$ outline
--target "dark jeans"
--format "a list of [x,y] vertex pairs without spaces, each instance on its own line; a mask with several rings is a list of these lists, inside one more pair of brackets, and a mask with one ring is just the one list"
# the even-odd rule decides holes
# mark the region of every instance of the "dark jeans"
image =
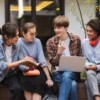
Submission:
[[11,100],[25,100],[22,89],[21,90],[21,86],[19,80],[17,76],[17,74],[13,74],[15,75],[12,75],[8,77],[5,78],[2,83],[11,91],[12,95]]

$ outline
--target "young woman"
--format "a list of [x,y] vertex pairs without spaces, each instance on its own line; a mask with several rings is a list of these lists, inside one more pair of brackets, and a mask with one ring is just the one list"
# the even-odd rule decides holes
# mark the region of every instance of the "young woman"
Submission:
[[83,53],[87,60],[86,61],[86,74],[87,78],[86,85],[88,100],[100,100],[100,93],[98,85],[100,81],[100,20],[96,19],[92,19],[87,23],[86,27],[86,31],[88,38],[87,37],[84,41],[83,39],[82,45],[83,49]]
[[[45,93],[46,93],[45,89],[46,90],[48,84],[49,87],[53,85],[53,82],[50,76],[47,66],[46,60],[44,56],[41,43],[39,39],[35,38],[36,34],[36,26],[32,23],[28,22],[30,23],[25,23],[25,24],[22,28],[22,32],[23,38],[20,38],[18,42],[18,43],[22,48],[22,49],[24,56],[29,56],[33,58],[36,62],[40,64],[41,65],[36,68],[40,71],[40,75],[38,76],[29,76],[25,75],[25,73],[28,71],[23,70],[24,73],[22,76],[21,81],[25,96],[26,100],[41,100]],[[31,68],[30,70],[32,70]]]

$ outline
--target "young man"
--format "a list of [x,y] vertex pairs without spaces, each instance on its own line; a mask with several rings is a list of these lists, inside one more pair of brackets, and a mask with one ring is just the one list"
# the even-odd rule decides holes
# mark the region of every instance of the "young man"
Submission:
[[57,70],[59,62],[60,56],[81,56],[82,52],[81,47],[81,42],[79,37],[70,33],[70,34],[67,32],[69,24],[69,22],[67,18],[63,15],[61,15],[57,16],[54,20],[53,24],[54,28],[54,31],[56,35],[48,40],[46,45],[47,49],[48,56],[50,60],[50,62],[52,65],[54,81],[57,82],[60,86],[59,91],[59,95],[58,100],[69,100],[70,97],[70,100],[77,100],[77,82],[76,84],[77,77],[76,73],[69,71],[59,71]]
[[96,19],[92,19],[87,23],[86,27],[86,31],[88,38],[85,39],[82,43],[83,50],[84,56],[85,56],[87,60],[86,61],[86,74],[87,78],[86,85],[87,89],[86,87],[87,90],[88,100],[100,100],[100,93],[98,85],[100,82],[100,20]]
[[9,88],[12,94],[12,96],[11,100],[23,100],[22,97],[22,92],[20,84],[18,79],[17,72],[17,68],[20,64],[24,64],[28,62],[32,62],[33,60],[32,58],[28,57],[26,57],[21,60],[20,60],[22,56],[23,58],[21,51],[20,52],[20,47],[16,45],[17,40],[18,42],[19,34],[18,28],[15,24],[7,23],[5,24],[4,24],[1,30],[2,39],[0,39],[0,82],[1,82]]

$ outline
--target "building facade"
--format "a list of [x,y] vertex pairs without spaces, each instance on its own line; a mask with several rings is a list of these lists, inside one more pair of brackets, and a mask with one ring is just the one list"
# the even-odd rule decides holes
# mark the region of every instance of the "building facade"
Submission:
[[[1,6],[0,13],[1,14],[0,21],[0,28],[4,23],[9,22],[13,22],[18,24],[20,28],[23,24],[24,23],[30,21],[35,23],[37,26],[37,37],[40,38],[45,48],[45,43],[47,39],[54,35],[52,24],[53,18],[58,15],[60,14],[64,14],[67,16],[68,16],[70,22],[69,31],[80,36],[82,38],[80,39],[86,38],[86,35],[84,29],[85,25],[91,18],[100,17],[100,12],[99,14],[100,9],[99,4],[100,6],[100,0],[66,0],[0,0],[0,8]],[[80,7],[81,12],[83,20],[83,24],[80,14],[79,7]],[[84,23],[84,28],[83,26]],[[78,3],[76,2],[78,1]],[[79,2],[79,6],[78,5]]]

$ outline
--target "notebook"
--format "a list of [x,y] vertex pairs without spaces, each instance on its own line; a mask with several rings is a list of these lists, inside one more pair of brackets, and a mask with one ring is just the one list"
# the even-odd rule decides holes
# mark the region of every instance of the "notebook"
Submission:
[[75,56],[61,56],[60,59],[59,64],[58,71],[67,71],[65,70],[70,71],[77,72],[81,72],[85,70],[85,66],[86,58],[85,57]]

